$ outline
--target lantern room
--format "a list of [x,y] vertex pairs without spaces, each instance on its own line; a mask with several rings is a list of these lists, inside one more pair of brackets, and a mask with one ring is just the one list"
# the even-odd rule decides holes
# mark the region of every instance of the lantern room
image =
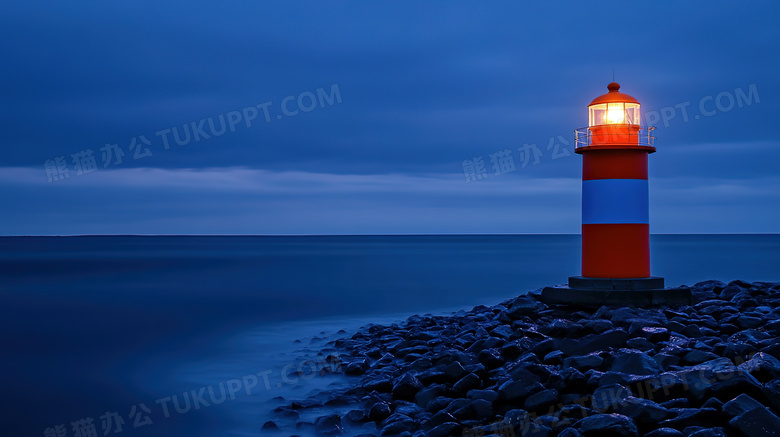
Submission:
[[579,154],[586,147],[591,147],[636,146],[652,147],[653,138],[649,132],[655,128],[641,128],[640,103],[633,97],[619,91],[620,85],[613,81],[607,86],[608,92],[592,100],[588,107],[588,116],[589,120],[588,127],[576,130],[576,150]]
[[592,101],[588,107],[589,111],[589,127],[604,125],[624,125],[622,124],[636,125],[640,125],[640,105],[636,99],[629,95],[619,92],[620,84],[613,82],[608,85],[608,93],[598,97]]

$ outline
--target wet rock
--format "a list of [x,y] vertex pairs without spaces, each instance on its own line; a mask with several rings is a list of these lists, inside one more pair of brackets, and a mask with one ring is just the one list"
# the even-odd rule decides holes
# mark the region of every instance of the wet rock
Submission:
[[601,366],[604,360],[600,355],[593,353],[595,354],[591,354],[580,356],[574,356],[567,358],[563,360],[563,367],[566,368],[571,367],[575,368],[580,371],[586,371],[590,369],[597,368]]
[[687,437],[728,437],[723,427],[717,427],[715,428],[711,428],[703,429],[692,433]]
[[671,428],[660,428],[645,434],[645,437],[685,437],[685,434],[678,430]]
[[720,412],[721,411],[724,404],[722,401],[714,397],[712,397],[707,400],[703,405],[702,403],[702,408],[712,408]]
[[609,369],[613,371],[636,375],[648,375],[661,374],[663,370],[654,359],[645,353],[639,351],[626,349],[621,349],[613,358]]
[[780,360],[779,360],[771,355],[760,352],[752,356],[751,359],[746,362],[739,365],[738,368],[756,378],[759,382],[764,383],[780,378]]
[[591,404],[592,409],[600,413],[612,412],[616,407],[631,395],[631,392],[625,387],[616,383],[597,388],[592,395]]
[[504,400],[513,401],[526,398],[532,394],[542,390],[544,387],[538,382],[529,383],[525,381],[507,381],[499,387],[498,392],[499,398]]
[[477,399],[482,399],[492,403],[497,399],[499,395],[496,391],[492,390],[470,390],[467,394],[467,398],[476,400]]
[[719,358],[719,356],[713,353],[696,349],[686,353],[682,357],[682,362],[686,365],[694,365],[703,363],[707,361],[713,360]]
[[315,424],[315,431],[320,435],[343,435],[344,431],[342,424],[341,417],[336,414],[331,415],[323,416],[316,419]]
[[500,351],[494,348],[483,349],[479,354],[478,359],[480,363],[484,365],[488,369],[493,369],[502,366],[505,362],[505,361],[500,352]]
[[380,375],[373,375],[367,378],[362,381],[361,385],[365,390],[370,391],[376,391],[382,393],[389,393],[393,388],[393,384],[392,379],[384,375],[378,374]]
[[562,363],[565,355],[562,351],[557,351],[557,350],[549,353],[543,357],[542,362],[549,365],[558,365]]
[[410,417],[400,414],[394,414],[384,420],[380,436],[391,436],[400,435],[406,432],[410,433],[418,428],[418,424]]
[[627,340],[626,345],[629,348],[639,350],[645,352],[650,351],[655,349],[656,345],[648,340],[644,338],[638,337]]
[[586,437],[634,437],[638,436],[638,431],[636,426],[632,420],[625,416],[617,414],[599,414],[579,420],[574,426]]
[[367,358],[363,358],[350,362],[346,367],[345,373],[348,375],[362,375],[365,371],[369,369],[370,363]]
[[673,408],[668,411],[676,415],[676,417],[665,420],[659,423],[661,427],[669,427],[679,429],[681,429],[692,426],[697,426],[706,427],[717,422],[718,416],[718,411],[710,408],[703,408],[699,409],[695,408]]
[[430,401],[446,393],[447,389],[447,386],[442,384],[435,384],[430,386],[419,391],[415,396],[415,401],[417,405],[423,408],[427,406]]
[[267,421],[262,425],[261,429],[265,431],[279,431],[280,429],[276,423],[272,421]]
[[759,436],[780,436],[780,418],[766,408],[755,408],[732,419],[729,423],[729,425],[739,430],[745,435],[750,437]]
[[391,415],[391,408],[389,404],[385,402],[378,402],[373,405],[370,409],[368,415],[368,419],[375,422],[380,422],[384,420]]
[[616,406],[615,411],[632,419],[637,423],[643,425],[651,425],[656,424],[670,417],[670,411],[657,403],[650,400],[633,397],[628,397]]
[[557,402],[558,398],[558,392],[553,389],[546,389],[548,390],[543,390],[527,397],[524,404],[525,409],[529,411],[537,411],[546,409]]
[[422,389],[423,385],[414,375],[407,373],[402,376],[397,380],[392,389],[393,398],[405,400],[413,400],[416,394]]
[[453,412],[453,416],[460,420],[482,420],[492,418],[494,414],[492,404],[489,402],[482,399],[476,399],[478,400],[468,401],[464,406]]
[[360,423],[367,422],[368,418],[365,413],[361,410],[353,409],[348,412],[344,417],[344,420],[351,423]]
[[506,312],[507,316],[513,320],[521,319],[526,316],[534,315],[538,311],[538,306],[536,301],[530,297],[526,296],[520,296],[513,301]]
[[453,422],[448,422],[437,426],[429,431],[428,430],[427,437],[448,437],[452,436],[461,435],[462,430],[462,426],[457,423]]
[[465,369],[460,362],[456,361],[451,363],[445,368],[443,373],[453,381],[456,381],[468,374],[468,373]]
[[722,411],[727,417],[732,418],[743,414],[755,408],[763,408],[762,404],[749,396],[741,393],[740,395],[724,404],[722,408]]
[[594,352],[622,347],[628,339],[628,333],[623,329],[612,329],[598,334],[594,334],[588,335],[581,339],[563,339],[556,341],[556,349],[560,350],[569,356],[580,355],[585,355]]
[[477,375],[473,373],[469,373],[453,385],[453,391],[461,394],[465,394],[469,391],[475,389],[479,389],[481,386],[481,379]]

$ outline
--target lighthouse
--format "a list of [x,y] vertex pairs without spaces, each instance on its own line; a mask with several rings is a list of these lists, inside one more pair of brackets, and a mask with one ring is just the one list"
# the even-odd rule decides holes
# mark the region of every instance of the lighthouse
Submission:
[[648,156],[656,151],[652,127],[640,126],[640,103],[633,97],[620,91],[620,84],[613,82],[607,85],[608,92],[592,100],[588,106],[588,126],[575,130],[575,153],[582,155],[582,264],[581,275],[569,277],[567,286],[547,287],[542,292],[542,299],[548,303],[593,306],[608,304],[646,305],[690,303],[690,290],[677,288],[666,289],[662,278],[650,274]]

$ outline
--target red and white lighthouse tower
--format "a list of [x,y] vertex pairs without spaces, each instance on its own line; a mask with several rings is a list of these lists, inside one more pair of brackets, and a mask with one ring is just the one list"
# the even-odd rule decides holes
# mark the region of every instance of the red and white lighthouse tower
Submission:
[[620,304],[684,303],[690,300],[690,291],[678,289],[665,289],[663,278],[650,275],[648,175],[648,155],[656,151],[651,133],[654,127],[642,127],[640,121],[640,103],[633,97],[620,91],[620,84],[613,82],[607,86],[609,92],[592,100],[588,107],[589,126],[575,130],[575,152],[583,156],[582,179],[582,274],[569,278],[568,287],[548,287],[543,290],[542,299],[551,303],[565,303],[595,305]]

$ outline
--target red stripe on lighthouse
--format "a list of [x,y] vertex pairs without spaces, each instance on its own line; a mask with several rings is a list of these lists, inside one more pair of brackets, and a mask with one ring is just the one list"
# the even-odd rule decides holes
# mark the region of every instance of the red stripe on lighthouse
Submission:
[[650,276],[649,238],[649,224],[582,224],[582,276],[597,278],[644,278]]
[[646,151],[642,150],[609,149],[605,150],[593,150],[588,153],[583,153],[583,180],[608,179],[648,179],[648,155]]

